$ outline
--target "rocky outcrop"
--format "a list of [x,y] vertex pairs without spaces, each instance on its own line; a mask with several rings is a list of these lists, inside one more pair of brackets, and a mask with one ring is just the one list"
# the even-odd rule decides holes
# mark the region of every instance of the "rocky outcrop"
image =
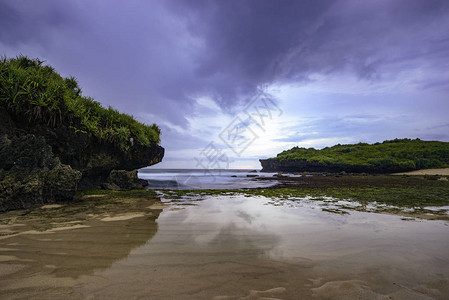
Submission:
[[124,170],[112,170],[108,178],[107,183],[104,184],[104,188],[114,190],[124,190],[141,189],[148,186],[148,181],[144,180],[138,178],[137,174],[137,170],[128,171]]
[[390,173],[408,171],[411,169],[407,168],[395,166],[378,166],[358,165],[336,164],[322,164],[314,161],[310,162],[304,159],[281,160],[279,159],[261,159],[260,162],[262,166],[262,172],[325,172],[336,173],[340,172],[355,173]]
[[0,138],[0,211],[24,208],[60,201],[66,201],[72,199],[78,183],[81,178],[81,172],[73,169],[70,166],[62,164],[58,158],[54,156],[49,145],[45,142],[44,138],[30,134],[26,134],[21,136],[10,136],[3,134]]
[[55,154],[62,162],[71,166],[76,169],[81,171],[83,175],[80,184],[80,188],[97,188],[108,182],[108,179],[112,170],[122,170],[131,171],[161,162],[164,155],[164,148],[158,145],[154,144],[148,147],[134,144],[128,151],[124,151],[110,144],[99,141],[96,137],[88,134],[76,134],[68,128],[60,128],[55,132],[45,132],[45,138],[52,147]]
[[[141,145],[134,145],[127,151],[123,151],[112,144],[99,141],[96,137],[88,133],[77,133],[72,129],[63,124],[51,127],[46,124],[35,123],[29,124],[26,119],[10,114],[0,107],[0,211],[30,207],[43,204],[71,200],[77,189],[106,187],[112,183],[120,189],[142,188],[142,184],[138,179],[136,169],[151,165],[161,161],[164,154],[164,149],[156,144],[146,147]],[[111,172],[115,170],[126,170]]]

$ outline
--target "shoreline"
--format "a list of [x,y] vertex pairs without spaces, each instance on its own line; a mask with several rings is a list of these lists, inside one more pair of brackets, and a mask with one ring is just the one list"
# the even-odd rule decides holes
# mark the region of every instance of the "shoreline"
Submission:
[[434,175],[449,176],[449,168],[442,168],[440,169],[424,169],[406,172],[394,173],[390,175]]
[[[0,213],[0,280],[5,298],[53,298],[84,299],[87,294],[103,298],[113,298],[118,295],[151,296],[170,295],[174,299],[187,299],[181,295],[192,292],[192,299],[204,298],[204,292],[212,299],[235,299],[249,295],[255,299],[284,295],[281,299],[294,299],[300,293],[306,299],[314,299],[320,295],[329,300],[327,289],[348,296],[347,284],[355,284],[353,288],[379,297],[406,290],[398,286],[392,287],[388,269],[375,271],[382,281],[372,280],[372,268],[386,259],[381,255],[373,258],[373,252],[384,253],[386,244],[392,263],[405,274],[415,274],[408,261],[404,264],[396,256],[416,257],[416,246],[412,254],[407,252],[418,239],[422,240],[420,253],[426,257],[443,256],[447,243],[444,238],[449,220],[449,182],[423,176],[355,175],[329,175],[278,178],[271,177],[264,180],[279,180],[283,186],[233,190],[149,190],[117,191],[95,190],[79,192],[75,202],[48,205],[37,208]],[[421,260],[415,260],[416,268],[433,268],[441,273],[444,268],[441,264],[426,264]],[[430,281],[428,275],[436,272],[428,271],[410,287],[418,287]],[[354,275],[353,262],[358,261],[361,274]],[[383,235],[378,245],[379,233],[393,231],[393,237]],[[430,251],[425,244],[430,236],[433,247]],[[227,282],[242,282],[238,287]],[[403,250],[397,251],[398,239]],[[359,286],[355,279],[365,282]]]

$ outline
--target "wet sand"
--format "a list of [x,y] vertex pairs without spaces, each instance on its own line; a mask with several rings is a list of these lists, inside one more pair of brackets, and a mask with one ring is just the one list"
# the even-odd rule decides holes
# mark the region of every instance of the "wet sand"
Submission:
[[409,172],[395,173],[391,175],[438,175],[449,176],[449,168],[444,168],[440,169],[427,169],[412,171]]
[[[449,293],[449,225],[448,221],[404,220],[399,216],[351,211],[346,214],[339,214],[323,211],[317,203],[308,201],[277,201],[259,196],[221,196],[186,197],[179,199],[162,198],[163,203],[152,199],[109,205],[88,214],[82,209],[61,221],[52,220],[48,229],[40,227],[31,232],[38,222],[38,213],[28,212],[33,218],[20,220],[20,213],[10,213],[1,220],[11,220],[0,228],[3,237],[0,241],[0,299],[258,299],[449,299]],[[51,209],[57,212],[72,211],[64,206],[42,209],[41,214]]]

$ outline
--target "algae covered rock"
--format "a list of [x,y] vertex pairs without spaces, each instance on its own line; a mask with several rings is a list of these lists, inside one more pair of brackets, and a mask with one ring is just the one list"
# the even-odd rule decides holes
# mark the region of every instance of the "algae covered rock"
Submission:
[[76,191],[77,184],[81,178],[81,172],[73,169],[69,166],[61,164],[58,158],[54,156],[49,145],[45,143],[45,138],[29,134],[11,137],[4,133],[0,140],[0,211],[15,209],[27,208],[47,203],[51,203],[65,201],[72,199]]
[[80,181],[82,174],[80,171],[72,169],[70,166],[58,163],[53,169],[49,170],[43,175],[44,189],[44,193],[47,197],[56,201],[67,201],[73,198],[74,191],[76,191],[78,182]]
[[108,178],[108,183],[104,186],[108,189],[116,189],[114,190],[123,189],[127,190],[136,189],[141,189],[148,185],[148,182],[144,180],[138,178],[137,174],[137,170],[128,171],[124,170],[112,170]]

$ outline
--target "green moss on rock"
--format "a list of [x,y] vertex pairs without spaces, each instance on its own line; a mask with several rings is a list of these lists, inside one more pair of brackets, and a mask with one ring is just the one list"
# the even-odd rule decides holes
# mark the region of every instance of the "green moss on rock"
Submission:
[[0,140],[0,211],[23,208],[27,208],[48,203],[68,201],[72,199],[76,191],[77,184],[81,178],[81,172],[73,169],[70,166],[61,164],[58,158],[53,156],[50,145],[46,144],[44,138],[30,134],[15,137],[10,140],[4,137]]

